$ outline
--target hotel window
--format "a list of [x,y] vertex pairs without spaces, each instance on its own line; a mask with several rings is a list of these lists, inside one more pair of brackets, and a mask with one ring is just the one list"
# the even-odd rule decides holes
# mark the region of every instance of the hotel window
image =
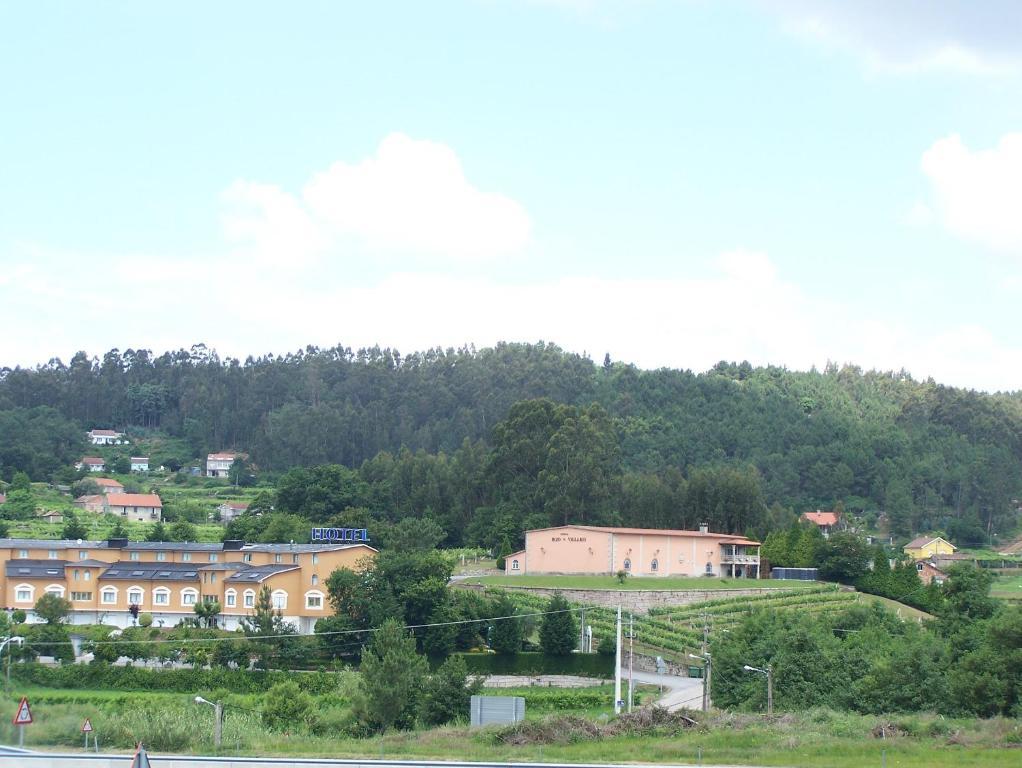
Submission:
[[141,589],[130,589],[127,593],[127,599],[129,604],[136,604],[141,605],[145,596]]
[[88,552],[86,551],[79,551],[78,556],[78,560],[83,560],[88,559]]
[[319,581],[319,579],[318,575],[314,574],[313,574],[311,578],[311,584],[314,586],[318,585]]
[[294,554],[293,556],[292,554],[292,563],[294,564],[298,564],[299,562],[299,556],[298,554]]
[[154,605],[159,605],[164,606],[169,605],[170,591],[168,588],[157,588],[153,593],[153,601]]
[[85,592],[73,591],[71,594],[72,601],[92,601],[92,592]]
[[518,560],[514,559],[512,562],[511,569],[512,570],[516,571],[520,569],[520,565]]
[[192,560],[192,556],[190,552],[186,552],[182,553],[181,558],[182,562],[189,562]]
[[321,610],[323,607],[323,594],[317,591],[306,593],[305,597],[307,609]]
[[319,560],[319,556],[317,553],[313,553],[312,558],[312,563],[314,564],[318,564]]
[[246,608],[250,608],[254,607],[255,595],[254,591],[248,589],[244,594],[244,605]]
[[79,569],[74,569],[73,572],[73,580],[78,582],[80,574]]
[[713,567],[711,562],[707,562],[705,570],[706,574],[712,575],[713,571]]
[[651,572],[657,572],[658,570],[658,561],[657,559],[653,559],[651,563]]
[[48,559],[57,559],[58,555],[57,550],[50,549],[52,550],[48,550]]
[[287,608],[287,593],[282,590],[276,590],[271,594],[272,607],[276,610],[281,610]]
[[277,563],[281,563],[282,561],[282,555],[278,553],[274,555],[274,562]]
[[22,549],[18,551],[18,558],[19,558],[23,559],[28,558],[28,550]]
[[160,551],[156,553],[156,560],[159,561],[165,561],[166,559],[166,552]]
[[195,606],[198,596],[197,591],[189,588],[182,591],[181,596],[181,604],[184,606]]
[[63,598],[65,593],[65,589],[62,585],[51,584],[46,587],[46,593],[59,597]]
[[209,556],[209,562],[217,562],[218,560],[218,554],[212,553]]
[[132,561],[138,561],[140,558],[140,553],[136,551],[134,551],[129,553],[129,559]]
[[626,571],[630,571],[631,567],[631,563],[630,559],[626,558],[623,563],[623,569]]
[[245,553],[243,556],[243,561],[246,562],[252,562],[252,554],[250,553]]
[[84,579],[85,581],[89,581],[91,578],[91,571],[90,571],[86,569],[83,573]]
[[104,604],[112,604],[116,603],[117,596],[117,592],[116,588],[109,587],[102,590],[101,595],[101,602]]
[[28,603],[33,602],[34,589],[31,585],[21,584],[16,587],[15,596],[16,602],[24,602]]
[[227,590],[225,593],[225,603],[226,607],[231,608],[236,607],[236,592],[233,590]]
[[213,584],[216,582],[216,573],[214,572],[215,573],[210,573],[210,583]]

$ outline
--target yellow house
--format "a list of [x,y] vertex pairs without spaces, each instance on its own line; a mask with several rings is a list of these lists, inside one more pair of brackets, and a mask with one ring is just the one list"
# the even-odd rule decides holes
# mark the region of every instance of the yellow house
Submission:
[[936,555],[948,555],[953,553],[957,549],[954,545],[940,537],[926,536],[922,536],[910,541],[903,549],[904,553],[915,560],[923,560],[928,559]]

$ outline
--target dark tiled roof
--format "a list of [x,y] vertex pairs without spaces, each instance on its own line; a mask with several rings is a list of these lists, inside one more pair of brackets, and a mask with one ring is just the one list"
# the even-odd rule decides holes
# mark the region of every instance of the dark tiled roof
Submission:
[[253,566],[247,569],[231,575],[224,581],[235,583],[258,583],[275,574],[299,569],[297,565],[273,564],[275,565],[267,565]]
[[99,576],[99,580],[155,580],[178,581],[199,581],[198,568],[194,564],[186,563],[158,563],[131,561],[121,561],[112,564]]
[[64,579],[64,567],[67,561],[61,560],[39,560],[20,559],[7,561],[5,565],[5,571],[8,578],[55,578]]
[[241,551],[247,552],[286,553],[298,554],[337,551],[359,546],[369,546],[360,542],[358,543],[332,544],[271,544],[267,543],[261,544],[246,544]]

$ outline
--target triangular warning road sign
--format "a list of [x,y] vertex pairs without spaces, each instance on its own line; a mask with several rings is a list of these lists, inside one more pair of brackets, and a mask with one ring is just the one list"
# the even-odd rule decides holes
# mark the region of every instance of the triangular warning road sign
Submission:
[[33,723],[33,719],[27,697],[22,697],[12,720],[14,725],[24,725]]
[[84,733],[88,733],[93,731],[93,727],[91,723],[91,718],[86,718],[80,730]]
[[139,743],[130,768],[151,768],[151,764],[142,743]]

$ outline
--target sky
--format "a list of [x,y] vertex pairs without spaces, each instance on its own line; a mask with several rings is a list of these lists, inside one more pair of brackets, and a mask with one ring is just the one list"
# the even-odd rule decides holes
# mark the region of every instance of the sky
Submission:
[[1022,56],[1022,4],[1014,0],[815,0],[474,0],[426,2],[0,3],[0,366],[31,365],[119,348],[166,351],[203,343],[225,356],[279,354],[313,345],[384,346],[402,351],[543,340],[596,359],[701,371],[724,359],[802,369],[848,363],[988,391],[1022,389],[1022,384]]

